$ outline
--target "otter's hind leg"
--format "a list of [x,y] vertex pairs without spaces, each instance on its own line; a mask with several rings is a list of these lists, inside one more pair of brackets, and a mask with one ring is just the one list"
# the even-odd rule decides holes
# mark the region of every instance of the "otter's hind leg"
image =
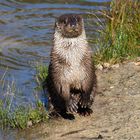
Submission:
[[77,93],[77,90],[71,90],[70,93],[70,99],[69,106],[69,110],[71,113],[75,113],[73,112],[77,113],[78,109],[78,104],[80,97],[80,92],[78,91]]
[[[91,106],[93,102],[93,98],[88,97],[90,98],[88,99],[87,97],[86,100],[81,100],[84,98],[80,99],[80,100],[78,104],[78,111],[77,111],[80,115],[84,116],[88,116],[92,114],[93,112],[91,108]],[[85,102],[89,101],[88,102],[88,103]],[[86,95],[85,94],[85,96],[86,96]]]
[[96,84],[90,84],[92,85],[85,84],[86,80],[83,84],[82,89],[81,95],[78,105],[79,109],[78,107],[78,113],[81,115],[86,116],[90,115],[93,111],[92,111],[91,107],[94,101],[94,99],[96,92]]

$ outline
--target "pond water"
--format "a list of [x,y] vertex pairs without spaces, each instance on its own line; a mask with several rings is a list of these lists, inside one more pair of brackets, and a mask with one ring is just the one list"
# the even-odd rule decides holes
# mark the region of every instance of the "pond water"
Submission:
[[[53,0],[55,1],[49,0],[0,0],[0,97],[2,98],[5,94],[10,93],[10,89],[7,91],[6,85],[10,84],[15,83],[16,87],[20,92],[24,98],[20,98],[25,102],[34,102],[34,94],[38,93],[41,98],[41,93],[35,90],[37,85],[35,81],[36,69],[37,64],[42,64],[48,65],[49,61],[49,56],[52,45],[53,34],[54,30],[53,31],[54,26],[55,18],[62,14],[67,13],[78,13],[82,14],[84,18],[88,41],[92,40],[91,47],[94,48],[95,44],[93,43],[95,38],[97,35],[97,28],[99,28],[95,23],[98,19],[93,15],[95,12],[102,22],[104,18],[96,12],[99,10],[106,10],[109,8],[109,4],[110,0],[70,0],[66,1],[62,0]],[[15,139],[10,136],[8,140]],[[1,84],[3,80],[5,84]],[[22,102],[21,99],[18,103]],[[21,140],[26,139],[25,137]]]

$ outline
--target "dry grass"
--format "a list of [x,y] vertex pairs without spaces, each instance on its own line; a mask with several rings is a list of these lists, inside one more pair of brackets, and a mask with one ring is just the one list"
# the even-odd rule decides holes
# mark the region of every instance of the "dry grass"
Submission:
[[100,13],[105,17],[107,21],[103,30],[99,30],[100,34],[100,36],[97,41],[98,46],[100,46],[95,54],[94,58],[97,63],[102,63],[106,62],[113,63],[117,63],[123,61],[127,59],[133,59],[139,56],[140,56],[140,23],[140,3],[139,1],[127,0],[113,0],[111,3],[110,7],[110,11],[108,12],[105,11]]

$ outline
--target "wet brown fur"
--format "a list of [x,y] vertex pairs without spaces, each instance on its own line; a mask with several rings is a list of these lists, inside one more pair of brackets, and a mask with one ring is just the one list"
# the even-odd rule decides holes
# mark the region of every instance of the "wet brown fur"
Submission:
[[[51,52],[51,57],[48,74],[47,84],[50,98],[51,102],[54,107],[55,110],[60,113],[63,112],[78,112],[84,115],[90,114],[92,112],[90,109],[95,97],[97,84],[96,81],[95,68],[92,59],[91,55],[92,55],[89,47],[84,47],[85,53],[83,53],[83,56],[79,56],[80,59],[80,57],[83,59],[79,60],[78,59],[79,65],[83,70],[83,72],[85,76],[83,80],[75,79],[74,82],[69,81],[69,77],[67,80],[67,77],[68,76],[64,77],[65,72],[64,74],[65,69],[70,69],[72,64],[69,62],[74,62],[72,61],[68,61],[64,56],[59,54],[56,50],[54,45]],[[67,39],[76,38],[81,35],[84,29],[83,20],[81,16],[74,14],[67,14],[60,16],[57,20],[55,26],[55,32],[58,32],[58,34],[61,34],[62,40],[63,42],[63,38],[69,38]],[[72,29],[73,31],[68,32],[72,26],[75,29]],[[67,52],[67,47],[70,47],[66,45],[64,50]],[[82,70],[78,70],[76,76],[78,73],[79,75]],[[57,43],[55,39],[55,36],[54,39],[54,44]],[[72,80],[76,77],[70,77]],[[61,45],[62,49],[63,49],[63,44]],[[59,51],[59,46],[56,45],[58,48]],[[70,74],[73,75],[72,71]],[[82,76],[81,74],[80,79]],[[83,44],[78,44],[81,45]]]

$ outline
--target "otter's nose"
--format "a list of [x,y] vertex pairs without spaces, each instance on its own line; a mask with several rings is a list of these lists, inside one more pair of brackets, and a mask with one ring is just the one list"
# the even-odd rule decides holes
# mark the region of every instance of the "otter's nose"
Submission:
[[76,20],[72,20],[70,23],[71,28],[72,27],[76,26],[77,22],[76,24]]
[[77,28],[77,24],[72,24],[70,25],[72,30],[76,30]]
[[71,27],[75,27],[76,25],[76,23],[74,22],[70,24]]

